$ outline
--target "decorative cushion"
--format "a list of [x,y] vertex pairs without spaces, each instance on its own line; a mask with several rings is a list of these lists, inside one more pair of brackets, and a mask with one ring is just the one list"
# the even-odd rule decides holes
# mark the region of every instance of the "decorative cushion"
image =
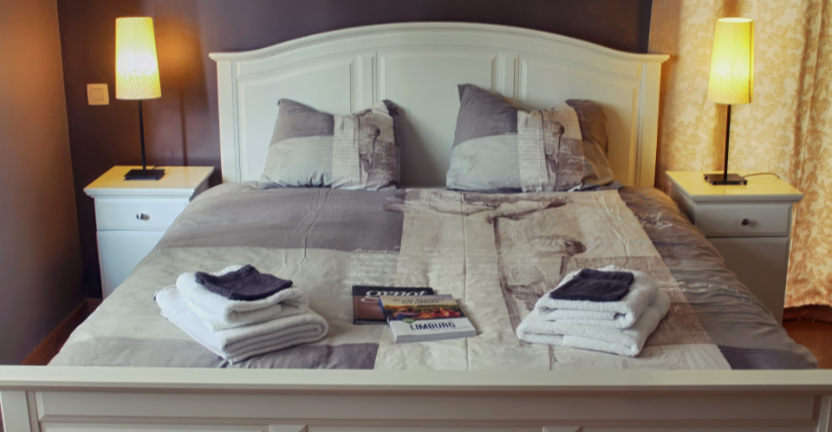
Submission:
[[460,105],[446,185],[449,189],[502,192],[517,191],[527,192],[581,190],[609,184],[615,179],[605,155],[606,141],[605,117],[600,106],[588,100],[568,100],[550,109],[527,112],[519,109],[503,98],[472,85],[459,85]]
[[279,112],[261,180],[265,187],[283,186],[296,187],[328,187],[345,189],[376,190],[397,184],[399,177],[399,150],[395,142],[394,124],[397,116],[397,108],[395,104],[387,100],[376,103],[373,107],[356,113],[342,116],[325,113],[303,104],[289,99],[282,99],[278,102]]

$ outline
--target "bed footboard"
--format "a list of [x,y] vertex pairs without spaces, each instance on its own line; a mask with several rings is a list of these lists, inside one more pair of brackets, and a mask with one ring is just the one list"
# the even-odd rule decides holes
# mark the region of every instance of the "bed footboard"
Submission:
[[488,372],[281,370],[241,370],[130,368],[72,368],[10,366],[0,368],[0,395],[6,432],[147,431],[194,431],[345,432],[486,431],[490,432],[573,431],[790,431],[832,432],[832,371],[689,371],[667,372],[648,371]]

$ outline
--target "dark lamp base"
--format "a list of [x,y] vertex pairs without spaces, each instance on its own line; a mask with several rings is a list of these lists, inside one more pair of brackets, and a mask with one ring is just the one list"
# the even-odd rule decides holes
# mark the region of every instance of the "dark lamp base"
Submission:
[[125,180],[157,180],[161,179],[164,175],[164,169],[132,169],[125,174]]
[[713,174],[705,174],[704,179],[712,185],[743,185],[747,184],[747,180],[740,176],[736,174],[727,174],[726,178],[723,173],[715,173]]

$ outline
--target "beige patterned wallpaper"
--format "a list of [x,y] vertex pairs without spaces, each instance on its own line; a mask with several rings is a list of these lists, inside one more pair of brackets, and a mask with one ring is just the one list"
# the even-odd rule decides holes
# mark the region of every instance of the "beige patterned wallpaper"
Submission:
[[774,172],[802,191],[806,197],[795,209],[786,305],[832,304],[832,215],[832,165],[832,15],[832,0],[654,0],[650,36],[650,51],[672,54],[663,71],[657,186],[666,189],[665,169],[717,170],[722,168],[725,108],[710,101],[706,98],[710,56],[715,20],[723,16],[745,16],[755,19],[755,73],[754,100],[750,104],[732,106],[729,167],[732,171],[753,172]]

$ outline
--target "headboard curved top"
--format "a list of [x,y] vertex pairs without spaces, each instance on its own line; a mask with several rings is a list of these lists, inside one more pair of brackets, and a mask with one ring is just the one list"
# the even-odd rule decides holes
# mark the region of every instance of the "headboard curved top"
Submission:
[[245,52],[209,54],[217,62],[222,175],[225,182],[257,180],[262,172],[280,98],[290,98],[339,115],[369,107],[375,100],[390,99],[402,109],[402,126],[398,133],[402,159],[402,186],[444,186],[459,104],[456,85],[469,82],[503,95],[528,108],[547,108],[569,98],[591,99],[601,104],[607,117],[609,140],[608,157],[618,180],[627,185],[654,185],[661,64],[668,55],[626,53],[572,38],[534,30],[499,25],[449,22],[379,24],[327,32]]

